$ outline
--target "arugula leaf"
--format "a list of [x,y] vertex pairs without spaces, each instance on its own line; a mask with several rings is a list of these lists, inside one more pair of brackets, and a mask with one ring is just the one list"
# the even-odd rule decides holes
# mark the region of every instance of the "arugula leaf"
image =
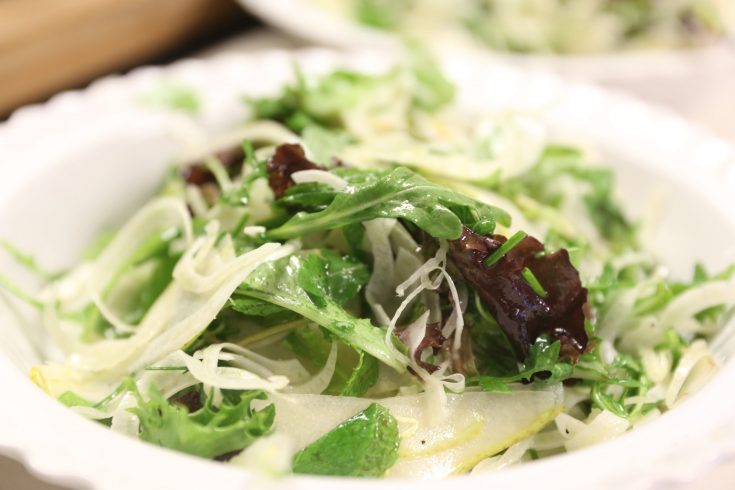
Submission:
[[[379,374],[379,368],[378,361],[373,357],[359,350],[357,363],[353,368],[348,379],[346,381],[343,386],[335,390],[334,394],[345,396],[353,396],[358,397],[364,395],[377,381]],[[330,394],[329,388],[326,393]]]
[[148,279],[142,287],[137,290],[123,319],[130,324],[137,325],[143,318],[153,304],[168,286],[172,282],[173,271],[180,257],[180,254],[163,254],[154,260],[153,269]]
[[618,249],[636,248],[635,228],[624,215],[613,196],[614,175],[611,169],[594,167],[585,164],[583,154],[577,149],[564,146],[549,145],[535,167],[522,175],[511,180],[491,187],[502,194],[510,196],[533,196],[533,199],[545,205],[556,208],[562,203],[565,197],[559,186],[550,184],[561,178],[571,178],[587,188],[583,199],[591,220],[602,236]]
[[381,405],[373,403],[369,407],[342,423],[334,429],[298,453],[294,456],[293,467],[294,473],[303,474],[362,477],[381,477],[394,464],[398,457],[399,435],[396,419]]
[[299,212],[284,224],[268,232],[270,239],[283,240],[299,236],[317,230],[332,229],[377,218],[401,218],[413,223],[435,238],[457,239],[461,236],[463,223],[471,227],[481,224],[492,229],[497,222],[510,226],[510,215],[499,209],[479,202],[448,188],[432,183],[405,167],[399,167],[389,172],[363,170],[341,175],[347,178],[350,185],[343,192],[335,192],[334,198],[326,209],[315,212]]
[[[393,353],[386,343],[384,329],[372,325],[369,320],[356,318],[342,308],[332,296],[320,296],[308,293],[304,286],[310,289],[315,287],[312,281],[302,284],[305,275],[301,273],[305,260],[308,268],[313,268],[316,259],[309,259],[307,255],[295,255],[263,264],[256,269],[236,291],[235,296],[244,296],[254,298],[277,305],[295,312],[323,327],[336,337],[357,350],[362,350],[399,371],[404,371],[405,365]],[[327,269],[327,259],[311,253],[322,261],[323,269]],[[338,296],[348,293],[343,287],[338,289]]]
[[[572,378],[580,380],[581,384],[590,388],[590,399],[594,407],[611,412],[620,417],[627,419],[632,419],[643,415],[663,402],[641,403],[627,406],[623,401],[630,396],[644,396],[653,385],[646,375],[641,363],[630,355],[624,354],[619,354],[612,363],[606,363],[602,358],[600,347],[603,339],[597,338],[591,344],[596,346],[592,351],[582,354],[573,369]],[[674,350],[674,346],[666,345],[665,348]],[[677,337],[673,342],[680,342]]]
[[[125,310],[122,314],[123,320],[134,325],[140,322],[153,304],[172,281],[173,270],[180,257],[180,252],[173,253],[171,249],[171,244],[180,234],[179,230],[172,228],[161,233],[149,236],[119,267],[114,273],[102,293],[103,298],[107,296],[121,278],[135,268],[145,264],[151,266],[151,271],[146,282],[127,299]],[[82,326],[81,340],[85,342],[91,342],[96,338],[109,332],[112,326],[102,315],[95,304],[90,304],[80,310],[68,315]],[[123,337],[130,334],[124,333],[116,333],[117,336]]]
[[[378,361],[373,357],[360,350],[355,350],[341,343],[334,374],[325,394],[347,396],[362,396],[368,389],[374,385],[378,377]],[[286,339],[286,345],[298,356],[311,362],[317,367],[321,367],[325,364],[329,354],[331,344],[321,331],[308,328],[300,328],[289,333]]]
[[367,255],[365,251],[362,247],[365,233],[365,229],[362,223],[352,223],[342,228],[343,235],[348,248],[351,255],[360,259],[361,260],[366,261]]
[[[125,377],[122,381],[115,389],[104,398],[97,402],[88,400],[71,391],[65,391],[57,398],[59,402],[68,407],[88,407],[103,410],[114,400],[122,394],[126,392],[137,392],[137,387],[135,381],[132,377]],[[108,426],[111,424],[111,418],[99,419],[98,422]]]
[[465,315],[465,321],[472,327],[468,328],[471,339],[471,344],[476,368],[479,373],[491,377],[500,377],[514,374],[518,371],[516,355],[508,339],[498,324],[485,309],[478,296],[474,294],[475,298],[474,304],[470,303],[472,307]]
[[335,192],[333,188],[326,184],[314,182],[309,182],[289,187],[281,198],[277,201],[279,205],[289,208],[293,208],[310,211],[319,211],[324,209],[331,203],[335,196]]
[[328,75],[317,78],[307,78],[297,67],[296,74],[296,83],[286,87],[280,96],[272,98],[249,99],[248,102],[254,113],[255,119],[270,119],[282,122],[295,132],[300,133],[307,127],[314,126],[338,129],[342,127],[341,115],[344,110],[354,106],[368,92],[383,82],[384,76],[371,76],[347,70],[336,70]]
[[283,307],[264,301],[250,297],[234,296],[228,300],[228,305],[232,310],[245,315],[265,317],[284,312],[285,311]]
[[633,311],[633,315],[638,317],[643,316],[662,310],[671,300],[674,296],[667,282],[665,281],[661,281],[656,283],[653,290],[650,294],[637,298],[634,304]]
[[4,290],[38,310],[42,310],[45,306],[44,303],[22,289],[8,278],[0,274],[0,289]]
[[150,398],[147,402],[136,392],[138,406],[129,410],[140,418],[140,437],[149,442],[172,449],[207,458],[212,458],[243,449],[248,446],[256,439],[268,433],[272,426],[275,415],[275,405],[270,405],[257,412],[251,408],[251,400],[267,398],[262,391],[250,391],[223,397],[220,407],[214,407],[210,396],[202,408],[191,413],[183,406],[168,402],[156,388],[152,387],[149,393]]
[[332,158],[337,156],[351,141],[352,137],[346,132],[331,130],[318,126],[309,126],[304,129],[302,136],[303,143],[311,156],[313,161],[324,166],[329,167],[333,165]]
[[407,66],[400,66],[384,74],[371,75],[340,69],[319,77],[307,77],[297,67],[296,72],[296,83],[286,87],[280,96],[247,100],[257,119],[272,119],[283,123],[297,133],[302,133],[309,128],[316,127],[335,130],[344,129],[344,115],[364,100],[369,100],[372,92],[382,90],[391,85],[404,86],[408,81],[412,86],[405,96],[410,97],[406,118],[410,118],[410,113],[415,110],[433,111],[450,102],[454,95],[454,88],[436,67],[427,52],[415,45],[409,47]]
[[303,259],[301,268],[298,273],[297,281],[302,288],[309,293],[317,303],[321,297],[328,297],[341,305],[356,295],[363,286],[367,284],[370,277],[369,270],[365,264],[348,256],[341,257],[331,250],[323,249],[319,255],[313,254],[307,256]]
[[535,379],[541,379],[548,382],[558,382],[567,379],[572,375],[573,367],[569,361],[560,361],[559,356],[562,344],[558,341],[551,343],[543,336],[538,338],[536,342],[530,346],[529,353],[522,367],[517,374],[502,376],[474,376],[467,379],[467,386],[480,386],[486,391],[509,391],[508,383],[519,382],[529,382]]
[[35,274],[39,277],[48,281],[52,281],[58,279],[65,274],[62,272],[51,272],[46,270],[39,266],[33,256],[22,251],[8,241],[0,239],[0,249],[4,249],[16,262]]
[[[297,281],[300,287],[308,293],[314,302],[321,304],[321,297],[326,296],[341,305],[356,295],[369,279],[369,272],[365,264],[348,256],[341,257],[331,250],[324,249],[304,257],[302,267],[298,273]],[[239,295],[233,295],[228,302],[228,306],[233,310],[244,315],[266,317],[288,311],[282,307],[266,301],[251,297]]]
[[662,342],[655,346],[655,351],[667,351],[672,353],[672,367],[675,368],[688,346],[688,344],[679,333],[672,329],[668,329],[665,334]]
[[[421,45],[415,42],[411,42],[407,45],[409,65],[410,69],[416,81],[416,86],[414,90],[414,102],[417,106],[430,111],[434,111],[448,104],[455,98],[455,86],[444,75],[432,58],[430,52]],[[390,3],[399,3],[394,0]]]
[[[250,141],[244,140],[241,145],[241,152],[236,148],[231,150],[229,153],[231,161],[229,168],[240,169],[239,155],[242,155],[242,167],[243,177],[240,185],[222,193],[219,200],[226,205],[232,207],[247,205],[250,199],[250,195],[254,182],[259,179],[267,179],[267,160],[258,160],[255,156],[253,145]],[[235,237],[242,236],[240,232],[242,227],[234,230]]]

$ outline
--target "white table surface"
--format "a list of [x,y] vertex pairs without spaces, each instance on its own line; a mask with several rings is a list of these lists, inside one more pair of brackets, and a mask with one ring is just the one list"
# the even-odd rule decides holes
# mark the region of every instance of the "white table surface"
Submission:
[[[645,100],[666,106],[693,121],[708,128],[713,132],[735,143],[735,50],[732,59],[722,61],[731,65],[718,72],[717,77],[707,79],[687,87],[684,94],[680,88],[642,82],[633,82],[625,84],[609,84],[613,88],[627,91]],[[270,31],[263,30],[236,36],[220,44],[198,53],[198,57],[210,57],[225,52],[251,52],[255,50],[274,48],[297,48],[305,45],[302,41]],[[19,462],[0,456],[0,490],[68,490],[44,482],[29,474]],[[735,490],[735,460],[713,468],[696,481],[683,486],[676,487],[676,490]]]

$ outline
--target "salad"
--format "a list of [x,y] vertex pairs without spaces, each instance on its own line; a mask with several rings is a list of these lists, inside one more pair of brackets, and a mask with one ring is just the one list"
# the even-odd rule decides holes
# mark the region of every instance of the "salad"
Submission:
[[[735,267],[713,272],[696,265],[691,279],[675,281],[647,250],[641,223],[630,222],[616,200],[612,170],[591,163],[581,150],[553,142],[537,119],[525,114],[468,114],[453,107],[454,86],[418,51],[399,66],[377,76],[343,70],[315,77],[297,71],[296,81],[274,97],[250,99],[251,119],[211,149],[170,169],[157,193],[118,229],[101,234],[77,266],[60,273],[45,272],[30,258],[6,243],[3,248],[47,281],[39,292],[24,291],[0,275],[2,289],[35,307],[56,350],[29,373],[36,385],[78,413],[123,434],[170,449],[280,475],[306,474],[366,477],[443,478],[457,473],[486,471],[570,451],[612,438],[658,417],[692,393],[717,370],[709,341],[731,319],[735,302]],[[190,113],[197,106],[179,92],[171,104]]]
[[545,53],[578,54],[636,49],[674,49],[700,46],[724,37],[728,31],[728,20],[733,16],[732,5],[726,0],[468,0],[450,2],[445,0],[311,0],[318,6],[368,27],[426,40],[442,38],[487,47],[495,50],[522,53]]

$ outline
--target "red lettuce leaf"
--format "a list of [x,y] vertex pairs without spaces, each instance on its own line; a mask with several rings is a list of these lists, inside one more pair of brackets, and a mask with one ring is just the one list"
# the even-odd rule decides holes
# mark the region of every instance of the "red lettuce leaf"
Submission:
[[[436,350],[442,347],[446,339],[443,335],[439,323],[431,323],[427,325],[425,334],[414,354],[414,358],[417,363],[431,374],[438,369],[438,366],[425,362],[420,359],[421,354],[425,349],[430,347]],[[405,329],[398,332],[398,336],[401,341],[407,344],[409,340],[407,333]]]
[[269,160],[267,166],[268,179],[269,185],[273,191],[276,198],[281,198],[287,189],[295,184],[291,177],[292,174],[299,171],[317,169],[324,170],[325,168],[308,160],[305,155],[304,149],[299,144],[282,144],[276,148],[274,155]]
[[[585,311],[588,291],[582,286],[578,271],[572,265],[567,251],[563,249],[550,254],[545,253],[544,245],[535,238],[527,236],[489,268],[484,261],[508,239],[501,235],[483,236],[464,226],[462,237],[450,242],[450,256],[464,278],[477,293],[510,341],[519,360],[525,359],[531,346],[541,335],[546,335],[553,341],[561,341],[561,356],[576,360],[585,350],[588,340],[585,324]],[[521,274],[528,267],[546,292],[545,297],[540,296]]]
[[[186,183],[198,186],[206,184],[216,184],[216,180],[214,175],[207,167],[203,161],[196,161],[184,168],[182,172],[182,176]],[[220,161],[223,167],[228,170],[231,176],[238,171],[245,158],[244,150],[241,144],[214,153],[213,157]]]

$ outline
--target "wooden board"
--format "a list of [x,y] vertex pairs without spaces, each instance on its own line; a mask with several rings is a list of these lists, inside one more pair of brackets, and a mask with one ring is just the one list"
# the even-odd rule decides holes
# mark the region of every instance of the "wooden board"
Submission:
[[96,77],[144,63],[169,52],[204,34],[231,29],[233,25],[244,23],[244,14],[232,0],[0,0],[0,117],[23,104],[41,100],[60,90],[81,85]]

